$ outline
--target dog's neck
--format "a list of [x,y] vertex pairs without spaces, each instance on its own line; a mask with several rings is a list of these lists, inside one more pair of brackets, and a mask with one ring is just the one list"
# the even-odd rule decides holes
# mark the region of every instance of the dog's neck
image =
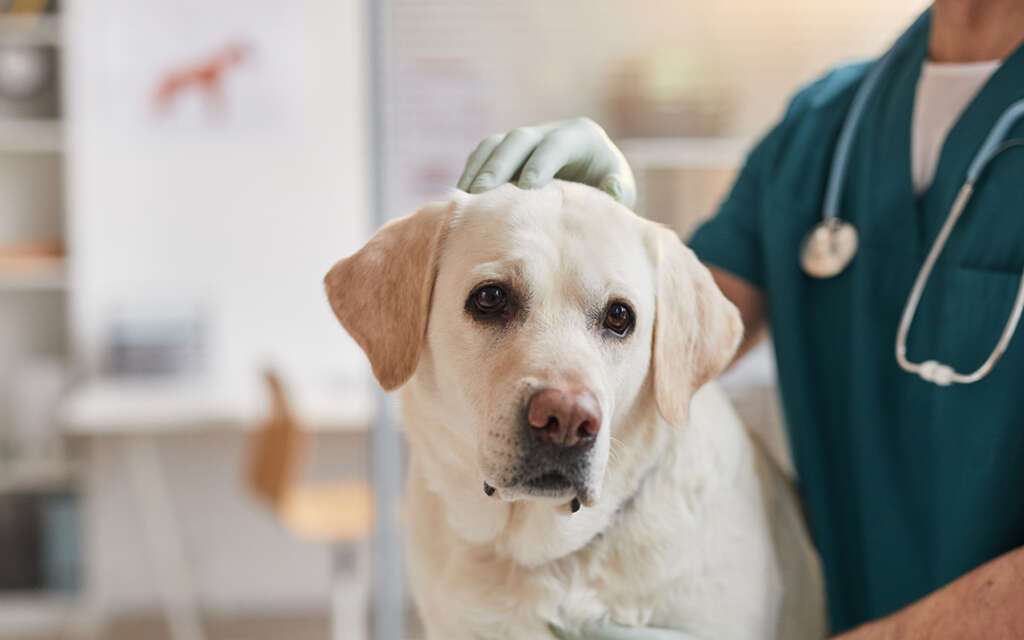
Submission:
[[[622,508],[636,495],[644,479],[657,464],[651,451],[666,451],[667,441],[675,435],[674,428],[664,422],[655,409],[635,410],[625,418],[630,428],[614,435],[618,443],[608,466],[601,498],[596,505],[572,514],[566,506],[539,500],[504,501],[485,495],[477,470],[475,443],[458,435],[472,431],[454,429],[441,415],[426,384],[414,377],[403,392],[403,415],[410,444],[411,469],[409,481],[424,484],[420,488],[433,492],[444,505],[446,522],[456,536],[530,568],[564,557],[580,549],[612,524]],[[653,402],[637,402],[636,407],[654,407]],[[437,438],[430,435],[446,432],[452,437]]]

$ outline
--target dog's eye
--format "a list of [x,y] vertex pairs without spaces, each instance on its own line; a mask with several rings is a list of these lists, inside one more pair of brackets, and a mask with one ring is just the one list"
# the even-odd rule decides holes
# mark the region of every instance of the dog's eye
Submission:
[[605,311],[603,326],[617,335],[623,337],[632,329],[635,321],[633,312],[628,305],[621,302],[612,302]]
[[485,285],[477,289],[471,293],[468,306],[470,310],[480,314],[487,315],[499,313],[507,307],[508,301],[508,296],[506,291],[502,287],[495,285]]

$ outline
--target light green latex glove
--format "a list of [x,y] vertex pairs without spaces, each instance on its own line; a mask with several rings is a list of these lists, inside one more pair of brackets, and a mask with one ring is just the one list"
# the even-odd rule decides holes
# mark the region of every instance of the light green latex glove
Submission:
[[587,117],[569,120],[516,129],[505,134],[497,134],[484,139],[469,157],[458,185],[459,189],[473,193],[483,192],[518,178],[517,185],[525,189],[542,187],[555,177],[566,180],[588,184],[604,191],[631,209],[635,203],[636,189],[632,172],[621,151],[615,146],[601,127]]
[[566,631],[552,625],[549,627],[554,636],[562,640],[696,640],[693,636],[680,632],[662,629],[643,627],[627,627],[609,624],[599,626],[589,627],[582,631],[580,635],[571,634]]

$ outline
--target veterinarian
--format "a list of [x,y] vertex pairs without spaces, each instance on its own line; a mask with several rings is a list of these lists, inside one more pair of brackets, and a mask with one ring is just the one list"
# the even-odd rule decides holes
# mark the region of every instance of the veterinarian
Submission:
[[[879,61],[835,69],[796,94],[781,120],[754,146],[728,198],[688,242],[741,312],[748,331],[741,354],[771,326],[788,429],[810,525],[824,564],[832,628],[845,639],[1024,638],[1024,336],[1013,337],[1023,300],[1018,297],[1024,260],[1024,6],[1020,0],[938,0]],[[581,119],[519,129],[484,140],[469,158],[459,188],[478,193],[515,178],[524,189],[542,185],[554,176],[595,185],[631,207],[635,184],[625,158],[596,123]],[[585,637],[647,640],[684,637],[664,630],[606,627]]]

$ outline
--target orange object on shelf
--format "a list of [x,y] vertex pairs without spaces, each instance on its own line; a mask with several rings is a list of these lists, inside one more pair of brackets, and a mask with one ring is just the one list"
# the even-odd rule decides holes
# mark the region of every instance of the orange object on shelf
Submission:
[[10,15],[27,16],[33,16],[42,14],[50,3],[50,0],[13,0],[7,8],[6,13]]
[[61,243],[18,243],[20,244],[0,245],[0,272],[21,273],[47,271],[62,268],[66,251]]

